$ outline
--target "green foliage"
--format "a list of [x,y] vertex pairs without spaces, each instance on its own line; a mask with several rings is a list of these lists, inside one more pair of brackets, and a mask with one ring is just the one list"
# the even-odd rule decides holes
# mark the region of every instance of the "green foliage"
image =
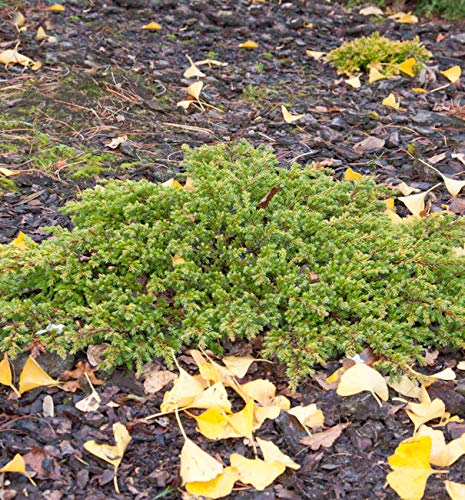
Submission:
[[[293,381],[311,372],[315,364],[370,346],[380,358],[380,365],[388,370],[403,368],[414,360],[423,361],[423,346],[463,346],[465,318],[465,269],[463,258],[454,256],[451,247],[463,245],[465,220],[445,215],[422,219],[407,225],[393,225],[384,212],[385,189],[366,178],[354,183],[337,181],[326,171],[295,165],[288,170],[278,168],[271,150],[240,144],[209,146],[187,151],[184,165],[196,188],[194,193],[141,181],[111,181],[83,193],[80,201],[67,204],[66,210],[76,226],[71,232],[62,228],[52,229],[55,237],[28,251],[5,244],[0,253],[0,350],[15,354],[37,340],[58,353],[78,350],[92,344],[109,343],[105,363],[107,369],[120,364],[139,367],[154,356],[169,358],[183,346],[202,346],[218,351],[227,339],[249,339],[263,334],[264,354],[286,363]],[[34,333],[52,323],[64,325],[63,333],[55,328],[38,336]],[[259,203],[275,187],[280,187],[265,209]],[[185,261],[172,263],[175,254]]]
[[443,14],[445,18],[452,19],[463,19],[465,16],[465,0],[423,0],[418,3],[417,8],[419,12],[425,15],[436,14]]
[[352,41],[345,43],[338,48],[331,51],[327,56],[327,60],[333,64],[340,73],[346,73],[350,74],[361,71],[367,71],[372,64],[381,64],[383,68],[381,72],[389,76],[396,75],[400,73],[397,65],[412,57],[416,58],[417,64],[417,70],[422,68],[422,63],[426,61],[431,57],[431,53],[425,48],[421,44],[418,37],[407,41],[392,41],[376,32],[367,37],[363,36]]

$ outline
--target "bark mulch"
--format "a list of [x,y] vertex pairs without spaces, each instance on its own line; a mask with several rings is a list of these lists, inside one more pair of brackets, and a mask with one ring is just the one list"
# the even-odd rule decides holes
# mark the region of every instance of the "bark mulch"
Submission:
[[[67,0],[62,14],[47,13],[45,2],[25,2],[23,12],[28,30],[19,32],[11,22],[12,8],[0,13],[0,51],[19,46],[17,51],[44,64],[36,73],[16,66],[0,69],[0,167],[23,171],[21,175],[0,179],[0,243],[9,243],[21,230],[38,242],[48,237],[45,226],[71,224],[57,209],[102,178],[166,180],[179,172],[183,143],[192,146],[244,138],[253,143],[272,146],[283,168],[295,162],[330,164],[340,178],[348,167],[388,183],[405,182],[424,191],[439,181],[437,175],[412,158],[412,154],[434,163],[448,176],[464,174],[465,104],[461,82],[449,85],[436,71],[463,64],[465,53],[465,25],[435,18],[412,25],[362,15],[332,2],[291,1],[86,0]],[[3,385],[0,389],[0,465],[20,452],[33,467],[37,488],[18,474],[6,474],[0,487],[0,498],[92,499],[125,498],[182,498],[178,456],[183,442],[174,417],[160,417],[148,425],[137,420],[158,412],[162,397],[147,396],[134,373],[118,370],[111,375],[99,374],[106,382],[97,388],[103,401],[96,412],[82,413],[73,405],[90,391],[85,384],[74,394],[55,389],[36,389],[17,399]],[[413,427],[400,405],[391,401],[380,408],[369,393],[343,399],[308,377],[291,396],[295,404],[317,403],[324,413],[327,425],[352,422],[332,447],[313,451],[300,445],[301,429],[287,416],[265,424],[257,435],[271,439],[302,465],[300,470],[286,473],[262,493],[246,488],[234,492],[232,497],[256,499],[397,498],[384,481],[390,469],[386,459],[400,441],[412,435]],[[345,41],[377,31],[395,40],[418,36],[433,55],[430,68],[411,79],[403,77],[363,85],[358,91],[348,86],[332,67],[305,55],[307,50],[328,51]],[[110,442],[112,423],[125,422],[133,438],[119,469],[120,495],[114,493],[112,468],[83,450],[84,441]],[[206,74],[203,96],[211,107],[185,111],[175,105],[186,96],[187,81],[182,74],[189,65],[186,55],[195,60],[210,58],[225,62],[227,66],[200,67]],[[212,454],[251,453],[242,441],[199,442],[193,421],[183,418],[187,434]],[[433,385],[432,395],[443,398],[451,412],[465,417],[465,399],[451,383]],[[286,394],[287,382],[281,366],[256,364],[246,379],[266,377]],[[448,203],[459,216],[465,211],[465,204],[441,187],[434,191],[432,210]],[[448,498],[439,474],[429,478],[425,499]],[[61,364],[42,356],[39,362],[56,377],[80,359],[67,359]],[[227,345],[227,354],[253,354],[259,357],[259,339],[252,345]],[[401,98],[402,112],[380,106],[382,100],[392,91]],[[297,125],[285,124],[280,111],[283,104],[294,113],[306,113]],[[434,372],[454,362],[452,354],[440,353],[428,369]],[[366,150],[353,146],[371,135],[383,139],[385,145]],[[464,482],[463,458],[451,467],[447,479]],[[55,417],[43,417],[44,397],[52,396]],[[56,41],[37,41],[34,36],[41,25]],[[460,424],[449,424],[445,433],[452,439],[464,431]],[[255,50],[240,49],[237,45],[252,38],[259,46]],[[339,366],[337,360],[320,371],[320,380]],[[140,29],[153,20],[163,27],[158,32]],[[424,94],[413,93],[411,87],[444,88]],[[192,359],[184,352],[181,365],[193,372]],[[113,150],[108,144],[123,135],[128,138]]]

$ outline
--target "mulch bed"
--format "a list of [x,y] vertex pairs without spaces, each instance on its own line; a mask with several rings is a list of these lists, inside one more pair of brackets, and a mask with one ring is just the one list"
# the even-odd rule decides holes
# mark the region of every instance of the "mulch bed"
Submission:
[[[282,167],[311,161],[329,164],[340,178],[348,167],[360,173],[375,175],[379,182],[405,182],[424,191],[439,181],[437,176],[411,157],[412,151],[425,161],[442,154],[438,167],[444,174],[459,177],[464,170],[465,138],[465,103],[461,81],[450,85],[435,71],[423,72],[414,79],[403,77],[367,84],[355,91],[332,68],[306,55],[306,50],[328,51],[351,39],[377,31],[393,39],[406,39],[418,35],[434,56],[429,66],[443,70],[463,63],[465,52],[465,24],[430,18],[412,26],[368,17],[330,2],[139,0],[65,1],[65,13],[47,13],[43,2],[26,2],[23,10],[29,30],[19,33],[10,20],[11,9],[0,13],[0,51],[14,47],[20,39],[19,52],[44,64],[37,73],[14,66],[0,69],[0,167],[26,172],[13,178],[17,189],[9,192],[0,185],[0,243],[9,243],[21,230],[38,242],[49,236],[43,227],[71,222],[57,210],[85,188],[95,185],[97,177],[77,181],[70,175],[84,152],[112,154],[99,178],[166,180],[179,172],[183,143],[191,146],[241,139],[273,147]],[[17,453],[26,454],[35,467],[36,488],[24,476],[7,474],[0,488],[1,498],[93,499],[124,498],[181,498],[178,457],[183,441],[174,417],[162,417],[147,425],[136,421],[159,411],[161,397],[146,397],[141,382],[130,372],[116,371],[97,389],[103,400],[97,412],[82,413],[73,406],[85,393],[70,394],[56,389],[37,389],[16,400],[3,385],[0,389],[0,465]],[[271,439],[302,465],[300,471],[287,472],[262,493],[246,488],[231,496],[252,499],[397,498],[384,481],[390,469],[386,460],[399,442],[412,434],[412,424],[392,401],[380,408],[369,393],[343,399],[308,377],[292,396],[295,404],[317,403],[325,414],[327,426],[350,421],[350,425],[331,448],[312,452],[299,444],[300,428],[284,416],[261,427],[258,436]],[[111,424],[118,421],[128,424],[133,440],[119,469],[120,496],[113,491],[113,469],[84,451],[83,443],[91,438],[105,443],[111,439]],[[223,67],[201,67],[207,75],[202,96],[212,107],[184,111],[175,104],[187,96],[183,72],[189,65],[186,55],[195,60],[213,58],[229,64]],[[454,390],[454,384],[435,385],[435,397],[443,397],[451,412],[465,417],[465,398]],[[258,364],[245,379],[265,377],[285,391],[287,384],[282,367]],[[38,165],[36,159],[58,144],[75,149],[76,158]],[[215,443],[202,440],[202,446],[213,455],[247,451],[245,445],[237,440]],[[452,199],[443,186],[435,190],[431,210],[448,203],[459,216],[465,211],[463,199]],[[441,476],[430,477],[425,498],[448,499]],[[385,139],[385,145],[373,151],[361,151],[353,146],[370,135]],[[282,103],[294,113],[306,113],[297,126],[284,123],[281,112]],[[380,106],[382,101],[391,91],[401,97],[402,112]],[[251,353],[259,357],[259,341],[253,345],[230,345],[226,353]],[[443,352],[429,369],[436,372],[458,357]],[[463,482],[463,458],[450,468],[448,479]],[[44,396],[53,396],[55,417],[42,417]],[[34,39],[38,26],[57,38],[56,44]],[[153,20],[163,26],[161,31],[145,31],[140,28]],[[237,46],[250,38],[259,44],[256,50],[241,49]],[[188,436],[197,437],[194,422],[183,418]],[[126,135],[128,140],[115,149],[107,147],[111,140]],[[415,94],[410,88],[423,86],[435,93]],[[327,375],[339,366],[336,361],[321,372]],[[54,370],[68,368],[78,360],[73,358]],[[185,353],[183,367],[194,370]],[[46,144],[37,139],[41,133],[48,137]],[[112,400],[120,406],[105,406]],[[447,432],[454,437],[453,425]]]

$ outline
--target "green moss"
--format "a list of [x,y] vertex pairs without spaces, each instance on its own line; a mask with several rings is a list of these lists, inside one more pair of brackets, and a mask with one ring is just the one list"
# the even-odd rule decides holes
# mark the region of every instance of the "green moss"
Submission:
[[[329,172],[295,165],[288,169],[277,169],[277,160],[269,150],[242,143],[187,150],[184,168],[194,181],[195,191],[172,189],[145,181],[112,181],[83,193],[81,201],[69,203],[64,211],[73,218],[74,230],[52,229],[56,237],[28,250],[5,245],[0,253],[0,350],[15,354],[34,343],[36,332],[51,323],[65,325],[61,333],[54,329],[39,339],[47,348],[62,354],[104,342],[110,343],[103,366],[109,368],[122,364],[139,367],[154,356],[169,358],[184,345],[209,347],[217,352],[225,339],[250,339],[262,334],[264,353],[285,363],[294,381],[311,372],[318,363],[370,346],[379,360],[377,366],[387,371],[403,369],[415,360],[423,363],[424,346],[463,346],[465,338],[465,259],[454,256],[451,247],[462,246],[465,220],[445,215],[417,220],[409,224],[393,225],[384,212],[385,190],[367,178],[355,183],[335,181]],[[265,208],[261,200],[273,189],[278,190]],[[173,264],[176,253],[185,263]]]
[[265,87],[260,86],[252,84],[248,84],[242,91],[242,98],[247,101],[251,103],[257,103],[265,99],[269,92],[269,90]]
[[263,57],[264,57],[271,60],[272,58],[273,60],[274,56],[271,52],[265,52],[263,53]]
[[361,37],[352,41],[345,43],[338,48],[333,50],[327,55],[326,59],[337,68],[338,72],[342,73],[351,74],[361,71],[367,71],[371,65],[381,64],[383,74],[390,76],[401,73],[397,66],[412,56],[417,60],[416,69],[421,69],[423,63],[431,57],[431,53],[425,48],[421,44],[418,37],[408,41],[393,41],[381,36],[377,32],[367,37]]
[[170,34],[166,34],[165,37],[169,40],[170,40],[174,41],[178,39],[177,35],[173,33],[168,33]]
[[8,192],[13,192],[17,191],[17,187],[15,182],[11,179],[6,178],[2,176],[0,176],[0,195],[2,195]]

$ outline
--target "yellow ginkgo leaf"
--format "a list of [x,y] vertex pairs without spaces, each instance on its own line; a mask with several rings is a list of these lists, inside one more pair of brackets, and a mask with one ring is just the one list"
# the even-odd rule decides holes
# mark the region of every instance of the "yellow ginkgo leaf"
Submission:
[[26,56],[20,53],[15,49],[8,49],[0,52],[0,64],[3,64],[7,68],[16,64],[20,64],[26,68],[30,68],[34,71],[38,70],[42,65],[40,61],[34,61]]
[[185,485],[187,491],[197,497],[212,499],[216,499],[224,497],[231,494],[234,484],[239,478],[239,472],[233,467],[230,466],[225,468],[223,472],[213,479],[206,482],[190,482]]
[[268,486],[273,483],[274,480],[285,471],[286,467],[284,463],[278,461],[270,463],[260,459],[248,459],[239,454],[235,453],[230,456],[231,466],[237,469],[240,481],[246,484],[250,484],[259,491],[263,490]]
[[11,243],[12,246],[19,248],[26,249],[30,249],[39,245],[35,242],[29,237],[24,233],[20,231],[17,236]]
[[400,103],[392,93],[390,93],[387,97],[383,99],[382,104],[384,106],[394,109],[398,110],[400,107]]
[[203,87],[203,82],[197,81],[192,84],[187,88],[188,94],[198,100],[202,89]]
[[441,467],[448,467],[457,461],[465,452],[465,434],[458,438],[446,444],[444,435],[442,431],[434,429],[422,424],[415,436],[429,436],[432,441],[432,446],[430,458],[430,464]]
[[172,263],[175,267],[177,265],[184,264],[186,261],[180,255],[176,253],[173,257],[172,255]]
[[414,69],[416,62],[415,58],[411,57],[406,60],[398,65],[398,69],[404,73],[411,77],[415,77],[415,71]]
[[432,190],[439,186],[441,184],[437,184],[431,188],[427,191],[412,195],[397,198],[405,204],[405,205],[414,216],[420,216],[425,209],[425,199],[428,193]]
[[393,471],[387,475],[386,480],[393,490],[403,499],[420,500],[423,495],[428,477],[435,472],[430,466],[429,461],[432,445],[431,438],[427,436],[410,438],[402,441],[396,449],[394,454],[387,459]]
[[245,356],[241,357],[235,356],[226,356],[222,358],[222,360],[226,367],[232,372],[233,372],[236,377],[241,378],[245,376],[251,365],[256,359],[251,356]]
[[380,80],[386,79],[387,77],[380,72],[377,68],[372,68],[374,67],[370,68],[369,77],[369,84],[373,83]]
[[147,24],[141,27],[143,28],[141,29],[153,31],[161,30],[162,28],[162,26],[156,22],[151,22]]
[[282,105],[281,108],[282,114],[285,122],[289,124],[293,123],[295,121],[300,119],[306,115],[302,114],[292,114],[288,111],[284,105]]
[[456,180],[444,175],[445,174],[441,174],[445,184],[446,188],[451,195],[455,197],[458,195],[465,185],[465,181]]
[[198,482],[207,482],[212,480],[218,476],[223,472],[223,465],[203,450],[191,440],[189,438],[185,438],[185,442],[181,451],[180,458],[180,473],[183,485],[187,483]]
[[127,447],[132,438],[124,425],[118,422],[112,427],[116,445],[99,444],[92,440],[84,443],[84,447],[88,452],[109,463],[114,466],[114,484],[115,490],[119,495],[119,489],[117,479],[117,470]]
[[460,370],[465,370],[465,361],[460,361],[462,362],[459,362],[456,368]]
[[288,456],[281,452],[281,451],[273,442],[257,438],[257,442],[259,445],[266,463],[270,463],[279,462],[283,464],[287,467],[296,470],[300,469],[300,465],[295,462]]
[[389,394],[388,388],[385,380],[380,373],[364,363],[356,363],[342,374],[337,390],[337,394],[344,396],[350,396],[365,391],[369,391],[375,398],[380,406],[382,405],[378,398],[378,397],[385,401],[387,401]]
[[400,394],[411,398],[420,399],[421,390],[418,384],[406,375],[402,375],[399,380],[398,378],[388,382],[389,386]]
[[461,74],[461,67],[457,65],[456,65],[444,71],[441,71],[441,74],[445,77],[451,82],[454,83],[460,78]]
[[46,39],[50,38],[49,37],[46,33],[43,27],[41,26],[39,26],[35,38],[39,41]]
[[253,400],[250,400],[241,411],[226,416],[227,419],[232,428],[240,435],[245,437],[251,441],[253,441],[253,436],[254,412],[255,404]]
[[283,396],[276,396],[276,388],[274,384],[267,380],[263,379],[257,379],[240,386],[241,388],[247,396],[264,406],[279,406],[284,409],[288,409],[290,405],[289,401]]
[[211,408],[199,415],[194,417],[197,423],[199,431],[202,435],[209,439],[216,440],[232,438],[242,437],[242,434],[237,432],[230,424],[223,411],[221,411],[215,408]]
[[390,186],[397,190],[401,192],[404,196],[408,196],[413,193],[417,193],[421,191],[420,190],[416,188],[414,188],[403,182],[399,183],[394,186]]
[[411,91],[418,93],[427,93],[427,90],[423,88],[413,87],[412,87]]
[[300,406],[294,407],[288,410],[288,413],[292,415],[299,420],[303,427],[309,427],[313,430],[323,426],[324,422],[324,416],[322,411],[317,408],[316,404],[310,404],[306,406]]
[[447,492],[452,500],[463,500],[465,497],[465,484],[461,484],[456,482],[446,480],[444,483]]
[[24,25],[26,21],[24,16],[23,15],[20,11],[16,11],[13,16],[12,20],[12,24],[18,29]]
[[268,407],[254,406],[254,430],[258,429],[266,419],[274,420],[279,416],[283,408],[279,406],[266,406]]
[[247,41],[240,44],[239,46],[240,48],[253,49],[258,48],[258,44],[255,42],[251,40],[247,40]]
[[11,370],[9,360],[7,355],[5,352],[3,359],[0,363],[0,384],[10,387],[19,397],[20,394],[13,384]]
[[418,19],[417,16],[411,14],[411,13],[398,12],[388,18],[393,19],[398,23],[405,24],[414,24],[418,23]]
[[345,80],[345,83],[354,88],[357,89],[361,87],[361,84],[359,76],[356,76]]
[[414,431],[416,433],[420,426],[428,421],[443,417],[445,413],[445,405],[443,401],[437,398],[432,401],[425,401],[418,403],[409,402],[406,411],[410,419],[411,419],[415,426]]
[[16,454],[13,459],[0,469],[0,473],[6,473],[8,472],[19,473],[27,477],[32,484],[36,487],[36,484],[26,471],[26,465],[24,459],[20,454]]
[[0,174],[2,174],[4,176],[9,177],[13,176],[18,175],[18,171],[16,171],[16,172],[6,168],[0,167]]
[[185,71],[184,70],[183,77],[188,79],[193,78],[201,78],[207,76],[193,63],[191,63],[191,67],[190,65]]
[[395,210],[395,200],[393,198],[389,198],[385,200],[384,200],[386,208],[386,209],[391,210]]
[[186,372],[183,368],[179,368],[180,373],[178,378],[170,391],[165,392],[162,404],[160,408],[162,412],[167,413],[174,411],[178,408],[183,408],[189,406],[195,399],[199,395],[203,393],[205,386],[199,381]]
[[325,52],[310,50],[306,50],[306,55],[307,55],[318,61],[320,59],[326,54]]
[[231,412],[231,405],[225,388],[222,382],[218,382],[196,395],[192,402],[189,405],[189,407],[203,409],[215,408],[227,412]]
[[19,386],[19,392],[22,394],[30,390],[43,386],[55,386],[59,384],[59,382],[49,376],[31,356],[29,356],[20,375]]
[[172,178],[160,184],[163,186],[166,187],[173,189],[183,189],[183,186],[176,180]]
[[363,178],[363,175],[354,171],[349,167],[348,167],[344,174],[344,180],[347,181],[355,181],[360,179]]
[[56,3],[46,9],[47,11],[54,12],[56,13],[65,11],[65,9],[63,5]]
[[428,378],[433,382],[437,380],[442,380],[449,381],[454,380],[456,379],[456,375],[454,371],[450,367],[434,374],[429,376]]

